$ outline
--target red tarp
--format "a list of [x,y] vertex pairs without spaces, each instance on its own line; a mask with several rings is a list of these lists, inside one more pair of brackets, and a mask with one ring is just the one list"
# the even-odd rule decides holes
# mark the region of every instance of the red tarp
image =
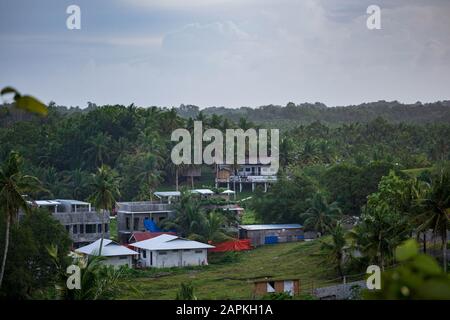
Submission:
[[209,249],[210,252],[219,252],[236,251],[251,250],[252,248],[251,244],[250,239],[243,239],[239,240],[235,240],[224,242],[218,244],[214,244],[215,248]]

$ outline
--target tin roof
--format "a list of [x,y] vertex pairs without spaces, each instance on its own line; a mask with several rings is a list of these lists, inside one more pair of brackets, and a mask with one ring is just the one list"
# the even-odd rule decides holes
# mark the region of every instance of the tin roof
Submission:
[[303,226],[299,224],[257,224],[253,225],[240,225],[239,228],[246,230],[266,230],[285,229],[296,229],[303,228]]

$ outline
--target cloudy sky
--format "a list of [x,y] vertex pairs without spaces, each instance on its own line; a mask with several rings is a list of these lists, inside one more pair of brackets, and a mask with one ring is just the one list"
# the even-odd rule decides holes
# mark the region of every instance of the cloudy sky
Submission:
[[[195,104],[202,107],[213,106],[239,107],[320,101],[330,106],[353,104],[381,100],[397,100],[403,102],[427,102],[450,99],[450,1],[446,0],[96,0],[0,0],[0,87],[11,85],[23,92],[32,94],[47,102],[84,107],[88,101],[100,104],[124,104],[174,106],[181,104]],[[81,30],[67,30],[66,25],[66,7],[75,3],[81,7]],[[366,9],[371,3],[381,7],[382,30],[368,30]]]

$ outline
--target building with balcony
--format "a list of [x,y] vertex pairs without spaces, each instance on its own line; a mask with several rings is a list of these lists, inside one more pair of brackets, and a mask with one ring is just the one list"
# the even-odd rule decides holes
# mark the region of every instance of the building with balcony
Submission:
[[146,231],[145,222],[147,219],[157,224],[161,223],[165,219],[173,216],[174,212],[170,203],[166,203],[151,201],[141,201],[137,202],[116,202],[118,239],[122,243],[127,243],[133,233],[137,231]]
[[251,186],[251,190],[254,191],[257,185],[263,186],[265,193],[268,189],[269,186],[277,181],[277,173],[274,168],[272,168],[270,164],[265,164],[259,160],[246,159],[246,163],[232,166],[230,165],[219,165],[216,172],[216,187],[226,186],[228,189],[236,187],[237,191],[241,192],[245,186]]
[[65,227],[73,242],[73,246],[76,248],[92,243],[101,237],[102,233],[102,220],[104,223],[105,238],[109,238],[109,225],[110,221],[109,212],[105,212],[103,219],[100,212],[96,211],[89,203],[76,200],[60,199],[54,200],[44,200],[28,201],[31,206],[47,209],[52,215],[56,219]]

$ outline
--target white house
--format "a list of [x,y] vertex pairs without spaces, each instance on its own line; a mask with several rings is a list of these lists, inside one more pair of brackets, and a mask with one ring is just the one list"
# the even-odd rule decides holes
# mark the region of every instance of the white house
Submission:
[[164,234],[153,238],[131,244],[130,246],[137,248],[140,254],[139,259],[140,262],[143,267],[154,267],[158,268],[171,267],[194,266],[207,264],[207,249],[215,247],[207,244],[178,237],[173,235]]
[[[127,265],[128,267],[132,267],[132,257],[138,255],[139,253],[117,243],[109,239],[104,239],[102,249],[101,256],[105,257],[105,259],[102,263],[116,267]],[[74,251],[81,254],[87,256],[93,256],[98,255],[101,239],[99,239],[94,242],[88,245],[79,248]]]

